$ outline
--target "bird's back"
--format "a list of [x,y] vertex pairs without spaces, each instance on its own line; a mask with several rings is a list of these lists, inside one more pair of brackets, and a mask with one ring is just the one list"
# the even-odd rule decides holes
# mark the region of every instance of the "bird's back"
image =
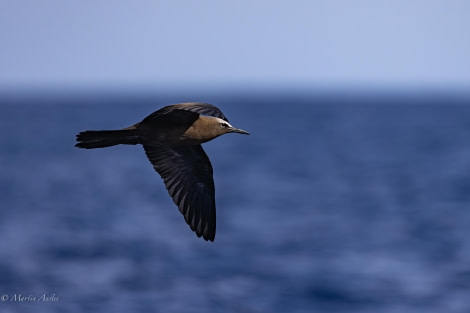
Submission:
[[208,103],[198,102],[185,102],[166,106],[153,113],[156,114],[166,114],[175,110],[181,110],[193,112],[198,114],[210,116],[220,118],[228,122],[228,120],[221,110],[217,107],[213,105]]
[[194,112],[176,109],[165,111],[160,110],[155,112],[148,116],[141,122],[135,125],[140,135],[142,144],[153,145],[177,145],[182,144],[181,138],[188,128],[199,118],[199,114]]

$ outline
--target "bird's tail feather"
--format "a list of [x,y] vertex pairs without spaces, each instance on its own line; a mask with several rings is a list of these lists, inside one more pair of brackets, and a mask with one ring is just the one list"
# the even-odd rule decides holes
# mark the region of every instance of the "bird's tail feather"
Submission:
[[134,145],[139,143],[139,137],[136,129],[124,129],[122,130],[114,130],[92,131],[88,131],[80,132],[77,136],[77,142],[75,146],[81,148],[91,149],[96,148],[102,148],[116,145],[121,144],[134,144]]

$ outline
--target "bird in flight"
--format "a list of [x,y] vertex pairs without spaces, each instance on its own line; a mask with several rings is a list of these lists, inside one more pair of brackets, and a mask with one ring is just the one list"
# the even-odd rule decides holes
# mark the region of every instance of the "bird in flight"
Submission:
[[126,128],[118,130],[91,130],[80,132],[76,138],[76,147],[90,149],[107,147],[122,144],[132,145],[141,144],[148,158],[163,180],[168,192],[184,217],[186,222],[198,237],[202,237],[206,240],[214,241],[216,228],[216,216],[215,193],[212,164],[200,144],[227,133],[250,134],[246,131],[233,127],[220,109],[208,103],[188,102],[166,106],[151,114],[138,123]]

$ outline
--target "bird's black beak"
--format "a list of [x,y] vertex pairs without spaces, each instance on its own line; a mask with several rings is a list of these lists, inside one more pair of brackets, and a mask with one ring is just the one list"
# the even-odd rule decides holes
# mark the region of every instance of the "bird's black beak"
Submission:
[[233,127],[231,127],[230,130],[230,132],[243,134],[248,135],[249,135],[249,132],[248,132],[244,130]]

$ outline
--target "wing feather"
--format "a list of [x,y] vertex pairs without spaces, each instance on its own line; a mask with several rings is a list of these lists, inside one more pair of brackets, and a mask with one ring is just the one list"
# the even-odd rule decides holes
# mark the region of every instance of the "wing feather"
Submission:
[[212,167],[206,154],[200,145],[189,146],[167,147],[144,145],[144,149],[148,158],[156,171],[160,174],[170,195],[184,217],[191,229],[196,232],[197,236],[202,237],[206,240],[213,241],[215,237],[216,221],[215,192]]
[[184,103],[175,104],[164,107],[157,111],[152,114],[158,115],[167,114],[175,110],[179,110],[188,111],[199,114],[211,116],[220,118],[228,122],[227,118],[220,109],[213,105],[208,103],[198,102],[186,102]]

